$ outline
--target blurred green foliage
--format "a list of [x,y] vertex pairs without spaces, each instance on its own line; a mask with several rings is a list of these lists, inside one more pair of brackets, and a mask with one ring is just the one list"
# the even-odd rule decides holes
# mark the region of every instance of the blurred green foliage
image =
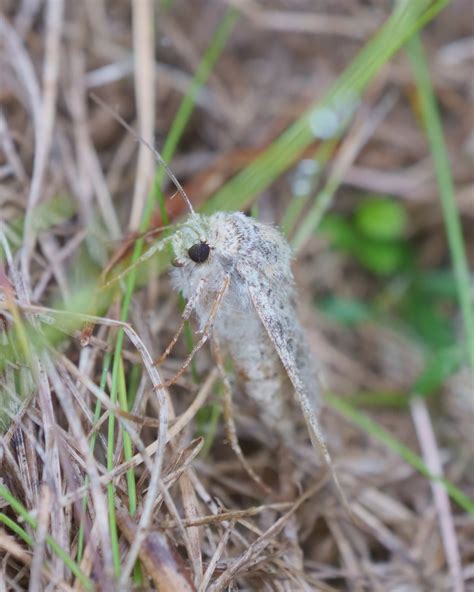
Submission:
[[382,196],[375,195],[366,198],[361,201],[356,209],[354,217],[354,225],[362,234],[375,240],[387,241],[392,240],[403,239],[407,229],[407,214],[403,205],[393,199]]
[[332,246],[350,253],[368,270],[379,276],[389,276],[411,265],[413,254],[405,239],[407,224],[407,214],[402,204],[392,199],[378,196],[370,196],[360,201],[352,217],[348,219],[338,214],[328,214],[321,223],[320,230],[327,235]]
[[[317,306],[328,318],[337,323],[355,328],[365,322],[381,323],[398,330],[413,339],[426,355],[425,367],[413,386],[410,392],[425,395],[436,392],[448,377],[459,368],[463,360],[463,348],[457,345],[457,337],[455,328],[457,293],[456,279],[451,269],[425,269],[416,261],[416,241],[407,239],[408,215],[403,203],[385,196],[370,195],[360,201],[350,216],[334,213],[327,215],[321,224],[320,230],[328,239],[332,248],[347,254],[359,264],[362,272],[373,274],[382,282],[378,294],[365,301],[361,299],[331,295],[317,300]],[[382,397],[376,393],[366,393],[362,396],[353,399],[361,404],[396,406],[393,397]]]

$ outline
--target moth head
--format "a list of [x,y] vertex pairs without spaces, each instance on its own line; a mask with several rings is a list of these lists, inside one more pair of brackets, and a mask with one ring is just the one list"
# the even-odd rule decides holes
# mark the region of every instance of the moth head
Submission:
[[173,266],[183,268],[184,272],[204,271],[209,265],[221,267],[226,270],[234,263],[238,261],[241,255],[252,249],[255,222],[242,213],[219,212],[209,216],[194,214],[178,229],[172,239],[174,255]]
[[212,247],[209,238],[209,230],[206,217],[196,214],[188,219],[177,231],[172,239],[172,243],[174,254],[174,258],[172,263],[174,267],[185,268],[190,271],[195,267],[203,266],[204,264],[209,263]]

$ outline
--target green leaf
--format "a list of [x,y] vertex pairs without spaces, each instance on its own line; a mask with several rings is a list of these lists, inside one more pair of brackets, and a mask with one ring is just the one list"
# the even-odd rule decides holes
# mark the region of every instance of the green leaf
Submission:
[[322,300],[317,303],[318,308],[330,319],[342,324],[353,326],[372,318],[372,311],[368,305],[355,299],[332,296]]
[[322,221],[319,227],[320,232],[327,236],[332,247],[344,250],[350,250],[357,243],[357,236],[350,224],[350,223],[337,214],[328,214]]
[[428,294],[434,297],[439,297],[445,299],[454,300],[457,295],[457,285],[455,276],[452,270],[444,269],[446,270],[418,270],[416,278],[417,284]]
[[454,337],[451,321],[447,313],[443,309],[443,303],[424,291],[422,286],[415,284],[407,293],[400,306],[400,315],[418,337],[421,338],[430,349],[434,350],[453,345]]
[[407,227],[407,213],[403,205],[392,199],[374,196],[361,201],[356,210],[354,218],[355,227],[364,235],[372,239],[385,240],[394,240],[404,237]]
[[353,253],[359,262],[370,271],[378,275],[386,277],[392,275],[406,267],[409,263],[411,259],[411,252],[407,245],[398,241],[379,241],[360,237],[360,240],[354,246]]
[[411,392],[421,395],[428,395],[433,393],[439,389],[444,383],[448,377],[455,373],[461,365],[465,357],[465,353],[462,348],[455,346],[440,351],[433,355],[428,361],[423,371],[412,387]]

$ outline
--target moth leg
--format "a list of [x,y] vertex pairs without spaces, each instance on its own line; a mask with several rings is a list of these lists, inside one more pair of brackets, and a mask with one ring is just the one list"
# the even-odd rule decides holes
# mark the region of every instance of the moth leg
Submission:
[[202,278],[199,283],[195,291],[189,299],[183,311],[180,325],[164,352],[161,355],[154,363],[155,365],[159,365],[168,357],[179,338],[184,328],[185,323],[190,317],[202,292],[202,290],[206,282],[205,278]]
[[229,283],[229,276],[226,275],[221,287],[213,304],[210,313],[203,330],[201,337],[192,350],[177,373],[171,378],[155,388],[166,388],[174,384],[179,377],[183,374],[191,362],[197,352],[206,342],[209,338],[212,332],[213,325],[223,298]]
[[232,391],[230,383],[224,367],[224,364],[219,342],[215,334],[212,339],[211,344],[214,359],[216,363],[224,388],[224,404],[223,408],[226,431],[229,442],[233,451],[244,469],[250,477],[266,495],[271,495],[272,491],[261,479],[255,472],[249,464],[244,455],[238,441],[235,423],[233,417]]

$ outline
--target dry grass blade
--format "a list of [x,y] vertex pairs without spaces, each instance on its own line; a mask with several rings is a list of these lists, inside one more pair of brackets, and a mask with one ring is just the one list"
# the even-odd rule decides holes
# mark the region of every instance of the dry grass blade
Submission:
[[[453,592],[464,592],[465,589],[463,579],[459,547],[450,506],[449,498],[445,489],[437,482],[432,482],[431,486],[434,502],[437,512],[447,562],[449,567]],[[422,399],[414,398],[411,403],[411,412],[426,463],[432,474],[442,477],[442,465],[437,445],[426,404]]]
[[[136,62],[136,67],[134,73],[135,91],[137,98],[137,108],[139,128],[139,135],[146,140],[149,144],[153,144],[153,125],[155,118],[155,84],[154,61],[154,9],[152,0],[136,0],[132,1],[133,21],[134,58]],[[153,153],[142,143],[139,150],[129,227],[132,232],[138,230],[143,213],[144,207],[154,170],[154,164]]]
[[[43,74],[43,92],[41,98],[37,97],[33,98],[33,116],[35,127],[35,145],[36,151],[25,220],[24,239],[21,268],[24,281],[29,290],[30,282],[30,274],[29,265],[34,243],[35,231],[33,222],[35,208],[39,201],[49,153],[51,147],[57,102],[58,81],[61,51],[60,46],[63,24],[64,5],[62,0],[50,0],[47,4],[46,21],[46,35],[45,54]],[[37,102],[41,103],[36,106]]]
[[41,588],[41,573],[44,564],[45,548],[45,540],[48,527],[49,517],[51,510],[51,493],[46,483],[43,483],[40,493],[38,520],[38,525],[36,542],[31,567],[31,583],[29,592],[38,592]]
[[219,542],[203,576],[198,592],[205,592],[208,588],[209,584],[218,562],[226,546],[230,536],[234,527],[234,523],[231,521],[228,525],[224,534],[225,535],[220,538]]
[[282,530],[287,522],[296,511],[300,505],[313,496],[320,488],[322,484],[318,483],[311,488],[296,500],[293,504],[292,508],[279,519],[250,545],[246,551],[237,559],[233,563],[218,579],[214,584],[209,587],[209,592],[219,592],[225,589],[225,588],[237,573],[255,560]]
[[[14,538],[1,529],[0,532],[0,548],[6,553],[20,562],[28,566],[31,564],[32,560],[30,554],[25,551],[16,541]],[[41,575],[59,590],[66,592],[70,592],[74,589],[64,581],[57,580],[45,566],[41,564]],[[41,576],[35,581],[39,584],[41,581]]]

